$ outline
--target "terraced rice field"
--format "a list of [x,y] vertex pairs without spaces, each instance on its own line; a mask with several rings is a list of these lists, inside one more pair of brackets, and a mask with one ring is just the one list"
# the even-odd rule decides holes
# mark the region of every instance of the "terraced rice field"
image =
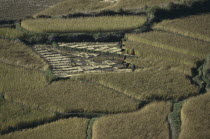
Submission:
[[[69,77],[75,75],[79,75],[83,73],[90,73],[115,72],[131,72],[131,69],[125,67],[125,63],[124,65],[122,64],[123,58],[123,57],[119,58],[119,57],[104,56],[99,53],[94,53],[78,51],[67,51],[59,52],[59,50],[58,49],[47,46],[34,46],[34,50],[51,65],[53,74],[59,77]],[[87,50],[91,50],[95,49],[96,52],[103,50],[107,52],[110,50],[110,52],[117,52],[121,49],[116,48],[114,44],[114,47],[109,48],[108,49],[106,44],[102,45],[88,45],[84,44],[74,45],[64,44],[60,44],[60,47],[66,46],[70,48],[84,49],[87,48]],[[100,47],[96,50],[95,47]]]
[[21,19],[27,16],[31,16],[36,13],[48,8],[53,5],[57,3],[63,1],[61,0],[27,0],[1,0],[0,3],[0,20],[7,19],[5,20],[10,20]]
[[127,36],[128,40],[137,42],[148,45],[151,45],[155,47],[173,51],[178,53],[183,54],[188,56],[197,58],[200,60],[202,60],[206,58],[210,51],[209,43],[184,37],[182,36],[166,32],[158,31],[154,31],[145,33],[137,34],[128,34]]
[[78,18],[62,19],[57,18],[47,19],[30,19],[24,20],[21,22],[21,26],[26,29],[33,32],[44,33],[52,33],[59,32],[61,33],[70,32],[74,33],[79,32],[97,32],[118,31],[124,31],[131,30],[142,27],[146,21],[146,17],[142,16],[101,16],[99,17],[82,17]]
[[209,31],[210,25],[210,15],[209,13],[207,14],[195,15],[181,18],[170,20],[165,20],[155,25],[154,24],[154,29],[162,30],[170,32],[176,33],[189,37],[197,39],[204,41],[210,42],[210,29]]

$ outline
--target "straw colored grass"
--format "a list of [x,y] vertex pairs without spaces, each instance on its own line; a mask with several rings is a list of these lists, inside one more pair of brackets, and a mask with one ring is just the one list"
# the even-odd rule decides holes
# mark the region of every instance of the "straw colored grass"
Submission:
[[8,129],[13,128],[20,128],[18,127],[29,125],[37,122],[37,123],[41,121],[45,121],[54,117],[55,115],[54,113],[48,112],[42,110],[32,109],[28,107],[22,105],[9,102],[4,100],[0,100],[1,101],[0,108],[0,133],[3,131],[8,131]]
[[129,51],[129,54],[133,48],[135,52],[135,55],[140,57],[141,58],[149,58],[165,60],[169,62],[173,62],[182,64],[190,66],[195,66],[195,64],[199,59],[195,57],[187,55],[180,53],[165,49],[156,47],[154,46],[142,43],[133,41],[127,41],[123,44],[125,44],[125,48]]
[[89,83],[82,82],[80,81],[66,80],[55,82],[48,84],[43,73],[37,72],[38,71],[27,70],[10,66],[4,64],[0,64],[0,92],[3,92],[7,100],[10,101],[18,102],[23,104],[28,105],[34,108],[40,108],[52,111],[63,112],[76,112],[74,111],[81,112],[120,112],[133,111],[138,108],[138,102],[135,101],[123,95],[117,93],[111,89]]
[[30,129],[16,132],[2,136],[0,136],[3,139],[12,139],[10,138],[17,139],[21,139],[26,138],[35,139],[39,138],[40,139],[44,139],[48,138],[52,139],[56,139],[60,138],[65,139],[85,139],[86,137],[86,133],[88,122],[89,120],[85,118],[68,118],[70,119],[59,120],[55,122],[54,122],[39,126],[33,129]]
[[121,114],[106,116],[99,119],[94,123],[93,130],[93,139],[104,139],[119,138],[126,139],[130,138],[147,139],[145,138],[154,139],[165,139],[169,138],[169,129],[168,124],[166,120],[171,108],[171,103],[167,102],[155,102],[148,105],[142,109],[136,112],[125,114]]
[[25,20],[21,22],[21,26],[26,29],[33,32],[42,32],[40,33],[47,32],[99,32],[114,31],[129,30],[141,27],[146,21],[146,18],[142,16],[103,16],[101,17],[86,17],[67,19],[31,19]]
[[181,139],[189,139],[187,138],[194,139],[208,139],[206,138],[210,137],[210,117],[209,119],[210,115],[210,92],[209,92],[205,94],[197,97],[192,98],[188,100],[184,103],[183,108],[181,112],[181,121],[182,119],[181,133],[179,137]]
[[103,0],[65,0],[49,8],[42,11],[35,15],[35,16],[40,15],[46,15],[55,16],[66,15],[75,13],[86,12],[93,12],[102,8],[104,8],[112,4],[108,2],[100,2]]
[[190,37],[198,39],[205,41],[209,41],[210,43],[210,29],[209,31],[210,25],[210,14],[208,13],[209,14],[195,15],[187,17],[170,20],[165,20],[160,23],[159,23],[154,26],[155,29],[159,29],[167,31],[176,33]]
[[187,79],[183,73],[181,73],[165,70],[157,71],[159,70],[152,69],[154,70],[146,71],[148,70],[138,72],[124,73],[114,73],[96,74],[82,75],[79,77],[80,79],[93,81],[104,85],[124,93],[129,96],[134,97],[137,99],[144,100],[149,100],[162,99],[160,100],[172,99],[179,100],[179,99],[188,97],[188,96],[197,94],[198,88],[190,83],[189,79]]
[[48,64],[42,59],[41,60],[40,56],[34,53],[33,50],[24,44],[20,42],[15,41],[11,41],[2,39],[0,39],[0,61],[14,65],[22,66],[24,67],[36,69],[40,69],[45,70],[48,68]]
[[24,36],[24,33],[16,29],[12,28],[0,28],[0,37],[8,38],[13,39],[19,38]]
[[129,34],[126,36],[128,40],[139,42],[144,44],[151,45],[155,47],[161,48],[183,54],[196,57],[200,59],[201,60],[205,59],[208,54],[210,51],[209,43],[192,39],[184,37],[170,33],[158,31],[153,31],[151,32],[144,33],[138,34]]

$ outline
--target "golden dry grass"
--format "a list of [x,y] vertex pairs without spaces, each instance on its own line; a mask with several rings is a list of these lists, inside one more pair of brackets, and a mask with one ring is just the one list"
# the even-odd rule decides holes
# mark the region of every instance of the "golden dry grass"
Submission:
[[29,68],[45,70],[48,68],[48,64],[42,59],[41,60],[40,56],[34,53],[33,50],[24,44],[20,42],[12,41],[1,39],[0,40],[0,61],[3,62],[11,64],[25,67]]
[[162,99],[162,100],[169,99],[175,99],[177,100],[184,97],[184,98],[193,95],[197,94],[198,88],[190,83],[189,79],[187,79],[183,73],[181,73],[165,70],[161,70],[159,71],[155,69],[148,71],[147,70],[138,72],[124,73],[114,73],[96,74],[82,75],[79,77],[80,79],[93,81],[104,85],[124,93],[129,96],[134,97],[137,99],[143,100],[147,100]]
[[187,17],[170,20],[165,20],[155,25],[154,28],[176,33],[184,35],[190,37],[210,42],[210,29],[209,31],[210,25],[210,15],[209,13],[207,14],[197,15],[189,16]]
[[21,103],[36,108],[38,107],[52,111],[65,112],[76,112],[74,111],[83,112],[116,112],[133,111],[138,108],[138,102],[135,101],[123,95],[119,94],[112,90],[104,87],[95,85],[90,83],[86,83],[79,81],[66,80],[62,81],[55,82],[49,85],[44,76],[43,73],[37,72],[38,71],[27,70],[10,66],[4,64],[0,64],[0,92],[3,92],[7,100]]
[[0,28],[0,37],[3,37],[13,39],[19,38],[24,36],[24,33],[16,29],[12,28]]
[[53,113],[41,110],[33,109],[30,108],[19,104],[9,102],[4,100],[0,100],[0,132],[5,131],[6,131],[10,128],[17,128],[24,125],[31,124],[41,121],[45,121],[48,119],[54,118],[55,116],[55,114]]
[[165,50],[167,49],[160,48],[150,45],[138,42],[132,41],[127,41],[123,44],[125,44],[125,47],[130,53],[133,48],[135,52],[135,55],[139,56],[141,58],[149,58],[165,60],[165,61],[178,63],[190,66],[195,66],[195,64],[199,59],[195,57],[186,55],[181,53],[176,52],[169,50]]
[[209,92],[205,94],[197,97],[192,98],[186,101],[183,106],[181,113],[182,126],[181,127],[181,133],[179,137],[181,139],[206,139],[210,137],[210,110],[210,92]]
[[116,138],[129,139],[133,138],[137,139],[147,139],[145,138],[152,139],[165,139],[169,138],[169,129],[168,124],[166,120],[169,113],[170,113],[171,103],[167,102],[155,102],[148,105],[140,110],[136,112],[125,114],[121,114],[106,116],[99,119],[94,123],[93,130],[93,139],[107,139]]
[[139,42],[145,44],[151,45],[155,47],[161,48],[183,54],[196,57],[200,59],[201,60],[205,59],[208,54],[210,51],[209,43],[192,39],[184,37],[170,33],[166,32],[157,31],[154,31],[145,33],[137,34],[129,34],[126,36],[128,40]]
[[71,118],[67,119],[59,120],[55,122],[54,122],[39,126],[33,129],[24,130],[1,136],[0,137],[2,139],[21,139],[26,138],[35,139],[39,138],[40,139],[44,139],[48,138],[52,139],[56,139],[60,138],[65,139],[85,139],[86,137],[86,132],[89,119],[83,118]]
[[84,12],[93,12],[102,8],[104,8],[110,5],[112,3],[106,2],[101,2],[101,0],[65,0],[55,5],[54,6],[44,10],[36,14],[35,15],[35,16],[40,15],[46,15],[55,16],[66,15],[75,13]]
[[141,27],[146,21],[146,18],[142,16],[103,16],[99,17],[85,17],[69,19],[31,19],[25,20],[21,22],[21,26],[26,29],[30,31],[37,32],[87,32],[97,32],[112,31],[129,30]]

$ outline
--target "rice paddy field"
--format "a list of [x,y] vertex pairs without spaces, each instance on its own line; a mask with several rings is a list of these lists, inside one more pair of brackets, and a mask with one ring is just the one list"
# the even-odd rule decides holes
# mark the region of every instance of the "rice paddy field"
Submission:
[[31,19],[25,20],[21,22],[21,26],[26,29],[33,32],[37,32],[42,33],[46,32],[50,33],[55,32],[96,32],[117,31],[121,31],[130,30],[141,27],[146,21],[146,18],[142,16],[104,16],[100,17],[89,17],[70,19]]
[[142,139],[147,138],[153,139],[160,138],[169,138],[169,128],[167,123],[165,120],[170,111],[171,105],[171,103],[167,102],[155,102],[148,105],[142,109],[138,111],[132,113],[126,114],[119,114],[115,115],[105,116],[96,120],[94,125],[93,128],[93,139],[97,139],[102,138],[106,139],[113,138],[131,138],[129,137]]
[[210,27],[210,14],[208,13],[206,14],[198,15],[194,15],[186,17],[170,20],[165,20],[155,25],[154,24],[154,29],[162,30],[170,32],[176,33],[189,37],[196,39],[198,39],[204,41],[210,42],[210,32],[208,28]]
[[18,132],[13,133],[6,135],[0,137],[3,139],[9,139],[14,138],[19,139],[26,138],[30,138],[34,139],[39,138],[43,139],[46,138],[52,138],[54,139],[59,138],[63,138],[67,139],[68,138],[81,139],[86,137],[86,132],[89,119],[83,118],[70,118],[68,119],[64,119],[53,122],[37,127],[33,129],[25,130]]
[[[185,10],[200,11],[196,8],[201,8],[204,1],[166,0],[57,0],[29,0],[1,0],[0,5],[0,139],[42,138],[101,139],[123,138],[128,139],[158,139],[195,139],[209,138],[209,115],[209,92],[208,87],[210,80],[209,56],[210,52],[209,29],[209,14],[206,13],[181,17],[170,17],[170,20],[164,19],[158,23],[154,23],[160,15],[155,14],[161,12],[169,16],[171,12],[175,15]],[[121,12],[121,14],[113,16],[95,16],[85,17],[77,13],[97,14],[97,13]],[[142,11],[147,12],[137,17],[136,13]],[[67,16],[76,13],[78,17]],[[129,16],[122,10],[129,11]],[[176,5],[172,3],[179,3],[183,6]]]

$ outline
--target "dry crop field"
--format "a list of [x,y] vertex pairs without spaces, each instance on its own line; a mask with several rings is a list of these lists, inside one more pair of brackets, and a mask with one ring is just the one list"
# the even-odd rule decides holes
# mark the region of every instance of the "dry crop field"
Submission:
[[141,27],[146,21],[146,18],[143,16],[102,16],[100,17],[85,17],[66,19],[32,19],[24,20],[21,22],[21,26],[26,29],[33,32],[43,33],[46,32],[50,33],[57,32],[96,32],[117,31],[121,31],[130,30]]
[[210,29],[209,31],[210,25],[210,14],[208,13],[206,14],[199,15],[195,15],[187,17],[186,17],[170,20],[165,20],[155,25],[154,24],[154,29],[162,30],[170,32],[176,33],[189,37],[201,40],[210,42]]
[[[100,139],[123,138],[154,139],[159,138],[174,139],[209,138],[210,128],[209,112],[210,108],[208,84],[210,83],[210,67],[209,58],[210,52],[209,29],[209,13],[202,14],[168,20],[164,20],[159,23],[153,23],[153,16],[156,22],[156,14],[150,11],[161,9],[170,12],[170,6],[177,6],[170,2],[185,4],[190,9],[189,3],[184,0],[78,0],[42,0],[35,1],[21,0],[1,0],[0,5],[0,20],[17,20],[16,24],[1,21],[0,34],[0,139],[44,138]],[[87,17],[73,17],[69,18],[65,15],[76,13],[99,13],[108,10],[122,12],[123,15]],[[91,40],[105,40],[109,42],[73,42],[82,39],[83,34],[90,36]],[[136,15],[137,9],[144,9],[146,13],[142,15]],[[123,14],[122,10],[129,10],[133,15]],[[180,12],[180,7],[175,7],[173,12]],[[114,39],[123,36],[120,42]],[[32,14],[34,18],[23,18]],[[54,17],[49,18],[40,15],[49,15]],[[193,77],[199,78],[200,84]],[[20,23],[18,19],[23,19]],[[193,6],[194,1],[186,0],[191,1]]]
[[31,1],[25,0],[1,0],[0,3],[0,20],[11,20],[22,19],[27,16],[31,16],[36,13],[45,9],[63,0],[29,0]]

